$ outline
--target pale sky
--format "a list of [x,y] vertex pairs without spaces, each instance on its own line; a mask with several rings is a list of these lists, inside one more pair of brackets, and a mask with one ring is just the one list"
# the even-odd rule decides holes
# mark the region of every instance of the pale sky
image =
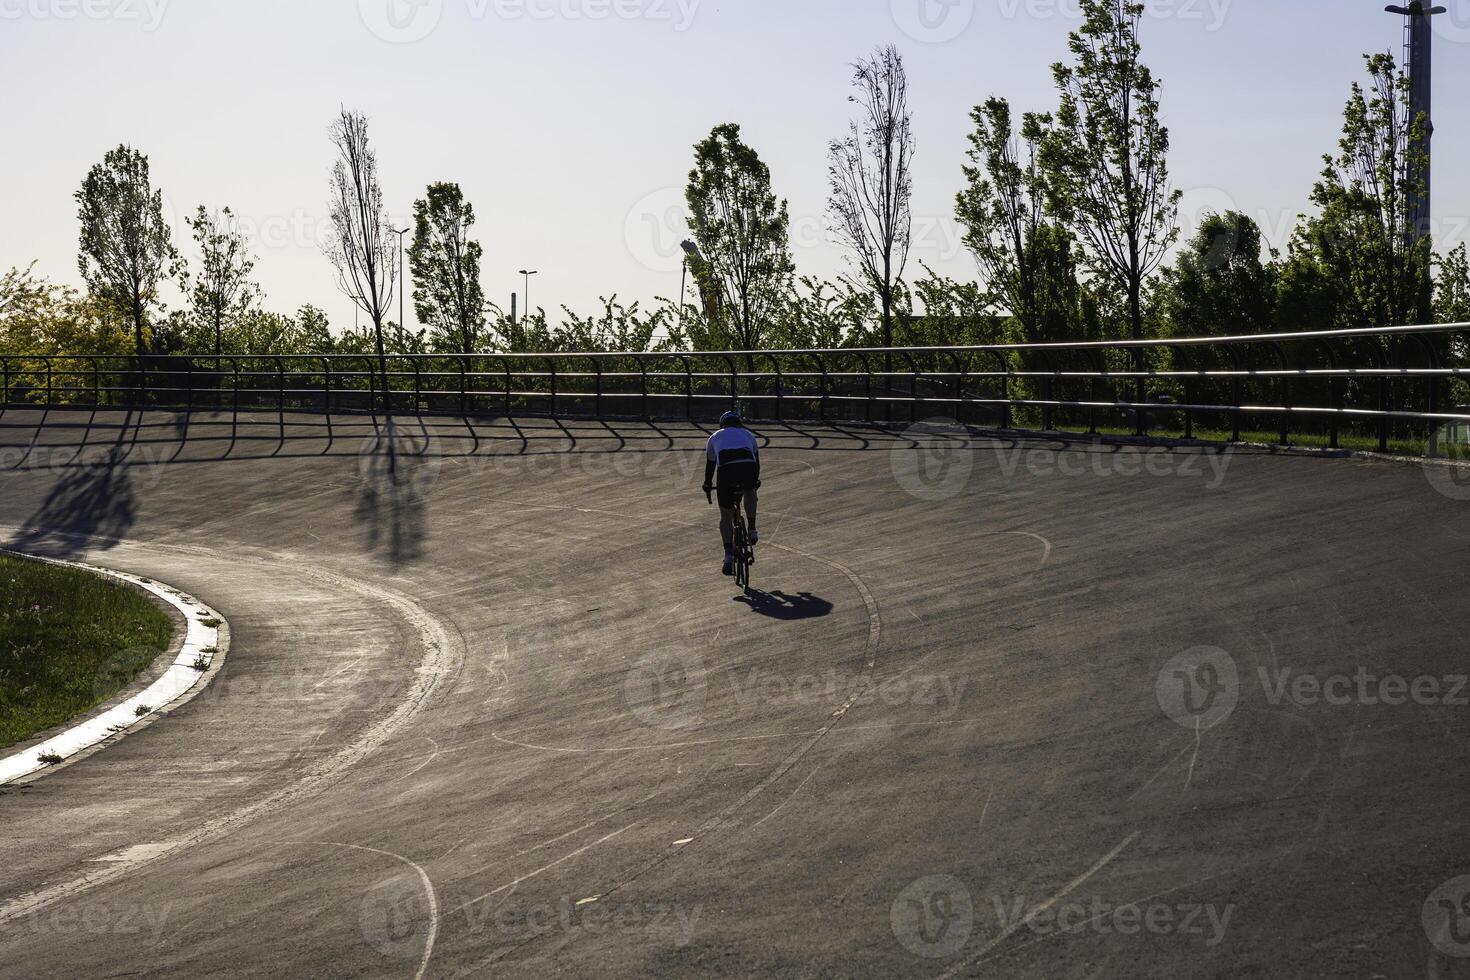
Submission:
[[[175,242],[191,255],[181,217],[198,205],[231,206],[251,232],[268,307],[288,313],[307,301],[326,308],[339,329],[354,319],[321,251],[332,152],[327,129],[341,103],[368,114],[389,204],[400,222],[431,180],[457,180],[477,210],[486,294],[505,306],[524,266],[539,270],[530,295],[534,305],[591,312],[601,294],[645,301],[678,293],[681,195],[695,143],[721,122],[735,121],[772,169],[776,192],[790,201],[798,272],[829,277],[843,269],[842,253],[826,241],[826,143],[846,126],[849,62],[880,44],[896,43],[908,61],[918,145],[912,278],[921,260],[958,279],[976,275],[952,216],[972,107],[994,93],[1009,97],[1018,112],[1055,106],[1050,70],[1077,21],[1076,0],[250,0],[0,0],[0,77],[7,134],[0,164],[0,269],[39,260],[38,271],[62,282],[77,282],[74,191],[90,166],[121,141],[146,152],[174,215]],[[1282,245],[1340,128],[1341,109],[1367,50],[1401,50],[1401,20],[1382,12],[1382,0],[1151,0],[1143,32],[1146,58],[1163,81],[1163,110],[1173,138],[1172,178],[1185,195],[1185,231],[1199,212],[1233,207],[1258,218],[1271,244]],[[1437,19],[1436,212],[1440,248],[1465,240],[1470,190],[1459,178],[1470,151],[1465,111],[1450,99],[1470,86],[1470,0],[1442,0],[1452,12]]]

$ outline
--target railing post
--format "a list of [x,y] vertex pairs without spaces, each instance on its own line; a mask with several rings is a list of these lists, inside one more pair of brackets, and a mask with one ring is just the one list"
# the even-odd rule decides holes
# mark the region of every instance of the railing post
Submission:
[[[1280,419],[1280,434],[1279,445],[1286,446],[1290,444],[1290,434],[1292,379],[1290,375],[1283,373],[1280,388],[1280,399],[1284,410]],[[1280,365],[1283,372],[1292,370],[1284,348],[1279,342],[1272,345],[1277,354]]]
[[505,416],[509,420],[512,416],[512,377],[509,357],[507,356],[502,359],[505,378],[504,405]]
[[1144,376],[1144,350],[1140,347],[1133,347],[1134,370],[1136,371],[1134,390],[1136,428],[1136,435],[1141,437],[1147,435],[1147,424],[1146,409],[1143,407],[1146,401],[1146,388]]
[[547,356],[546,360],[550,370],[550,416],[554,418],[558,416],[557,407],[558,387],[556,366],[555,359]]
[[730,376],[730,396],[732,408],[739,404],[739,380],[738,367],[734,358],[727,354],[723,356],[728,367]]
[[277,393],[278,425],[278,431],[281,442],[284,443],[285,438],[284,423],[285,389],[284,357],[277,356],[275,360],[278,378]]
[[828,421],[828,415],[827,411],[830,388],[828,372],[825,361],[820,353],[814,353],[822,379],[819,407],[819,416],[822,422]]
[[873,422],[873,393],[872,389],[873,373],[871,364],[866,353],[859,351],[859,357],[863,367],[864,377],[864,385],[865,421],[870,424]]
[[323,387],[323,412],[328,432],[329,448],[334,438],[332,416],[331,385],[331,367],[329,358],[321,355],[318,359],[322,365]]
[[97,358],[89,356],[88,360],[91,366],[91,370],[93,385],[93,408],[100,408],[100,375],[97,363]]
[[589,355],[588,359],[592,364],[595,375],[594,408],[594,416],[601,418],[603,414],[603,378],[601,365],[595,355]]
[[239,367],[239,362],[237,358],[231,357],[233,380],[232,411],[232,444],[237,436],[240,388]]
[[784,378],[780,365],[779,358],[776,354],[772,353],[767,355],[773,367],[776,380],[775,405],[775,420],[784,422],[783,400]]
[[186,419],[192,415],[194,388],[194,369],[192,357],[186,357]]
[[46,407],[51,409],[53,398],[53,369],[51,360],[49,357],[45,360],[46,378],[45,386],[46,396]]
[[956,376],[953,382],[952,388],[955,400],[956,421],[964,426],[963,411],[965,407],[965,381],[968,371],[968,360],[962,361],[957,353],[950,351],[950,357]]
[[692,367],[690,359],[687,355],[680,355],[680,357],[685,369],[686,391],[686,417],[691,420],[694,418],[694,401],[692,375]]
[[917,409],[920,398],[919,389],[919,381],[921,374],[911,353],[906,349],[899,352],[908,365],[910,372],[910,388],[908,401],[910,408],[910,425],[915,424],[917,420]]
[[1241,406],[1243,384],[1241,378],[1241,373],[1244,369],[1241,363],[1241,358],[1237,348],[1233,346],[1229,348],[1233,372],[1231,379],[1232,429],[1231,442],[1241,442]]
[[459,358],[460,384],[460,413],[462,418],[468,418],[469,413],[468,406],[468,394],[467,387],[468,367],[469,357]]
[[645,358],[640,357],[636,359],[640,373],[640,415],[643,419],[647,420],[652,418],[649,408],[648,400],[649,396],[648,387],[647,362]]
[[1044,352],[1039,352],[1049,375],[1042,379],[1042,395],[1043,399],[1042,412],[1042,431],[1047,432],[1053,431],[1054,417],[1054,408],[1049,403],[1054,400],[1054,388],[1055,366],[1050,356]]
[[1011,369],[1009,352],[997,351],[997,356],[1001,363],[1003,374],[1001,381],[1002,389],[1003,410],[1002,425],[1003,430],[1011,430],[1013,423],[1013,414],[1011,402],[1011,393],[1010,382],[1012,373]]

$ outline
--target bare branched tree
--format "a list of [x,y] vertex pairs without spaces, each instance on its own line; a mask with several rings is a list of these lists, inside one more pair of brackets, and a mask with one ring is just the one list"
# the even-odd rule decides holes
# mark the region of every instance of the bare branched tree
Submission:
[[386,387],[388,377],[383,326],[394,292],[396,277],[393,246],[379,181],[376,153],[369,146],[366,115],[343,107],[330,133],[339,156],[332,169],[330,210],[332,236],[324,250],[336,269],[339,288],[371,319],[374,328],[376,348],[383,384],[385,411],[389,409]]
[[892,347],[893,302],[908,260],[912,229],[912,162],[915,150],[906,71],[899,51],[891,44],[854,64],[853,84],[858,93],[849,99],[860,108],[859,118],[852,120],[848,134],[829,145],[830,211],[836,236],[849,250],[863,282],[877,294],[881,302],[884,347]]

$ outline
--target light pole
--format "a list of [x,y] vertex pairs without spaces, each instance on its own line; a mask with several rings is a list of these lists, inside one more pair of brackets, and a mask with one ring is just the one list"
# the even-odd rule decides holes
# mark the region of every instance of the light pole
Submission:
[[1432,217],[1430,152],[1433,131],[1432,114],[1432,32],[1429,18],[1447,12],[1444,6],[1430,6],[1420,0],[1414,0],[1405,6],[1389,5],[1385,11],[1406,17],[1407,58],[1410,81],[1410,127],[1422,117],[1425,123],[1422,139],[1422,188],[1414,188],[1411,195],[1409,220],[1407,232],[1412,243],[1430,234]]
[[395,229],[390,226],[389,232],[398,236],[400,258],[399,281],[400,305],[400,316],[398,324],[398,332],[401,349],[405,326],[405,309],[404,296],[406,289],[406,280],[404,274],[404,236],[411,228]]
[[679,323],[682,330],[684,324],[687,287],[687,276],[690,257],[698,254],[697,247],[691,239],[686,239],[680,243],[683,254],[683,258],[681,274],[681,284],[679,310]]
[[524,297],[525,301],[525,316],[530,316],[532,307],[529,301],[529,283],[530,277],[539,273],[539,270],[531,270],[523,269],[518,271],[525,279]]

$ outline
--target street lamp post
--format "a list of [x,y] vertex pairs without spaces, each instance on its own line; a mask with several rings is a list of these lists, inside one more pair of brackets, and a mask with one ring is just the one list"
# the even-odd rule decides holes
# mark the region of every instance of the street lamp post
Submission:
[[411,228],[396,229],[389,227],[389,232],[398,236],[400,258],[399,281],[400,305],[400,316],[398,324],[398,332],[401,348],[405,327],[405,304],[406,280],[404,272],[404,236]]
[[1432,217],[1430,152],[1433,130],[1432,109],[1432,31],[1429,18],[1447,12],[1444,6],[1431,6],[1421,0],[1413,0],[1405,6],[1393,5],[1385,7],[1386,11],[1406,18],[1408,72],[1410,79],[1410,123],[1411,127],[1422,117],[1425,123],[1421,146],[1422,162],[1421,186],[1413,189],[1407,233],[1412,241],[1417,241],[1430,234]]
[[530,277],[539,273],[539,270],[531,270],[523,269],[518,271],[525,279],[524,297],[525,301],[525,316],[530,316],[532,308],[529,299],[529,285]]
[[685,319],[685,310],[687,290],[687,276],[690,256],[697,253],[697,247],[691,240],[687,239],[681,242],[681,248],[683,252],[683,257],[681,273],[681,285],[679,307],[679,324],[682,330]]

